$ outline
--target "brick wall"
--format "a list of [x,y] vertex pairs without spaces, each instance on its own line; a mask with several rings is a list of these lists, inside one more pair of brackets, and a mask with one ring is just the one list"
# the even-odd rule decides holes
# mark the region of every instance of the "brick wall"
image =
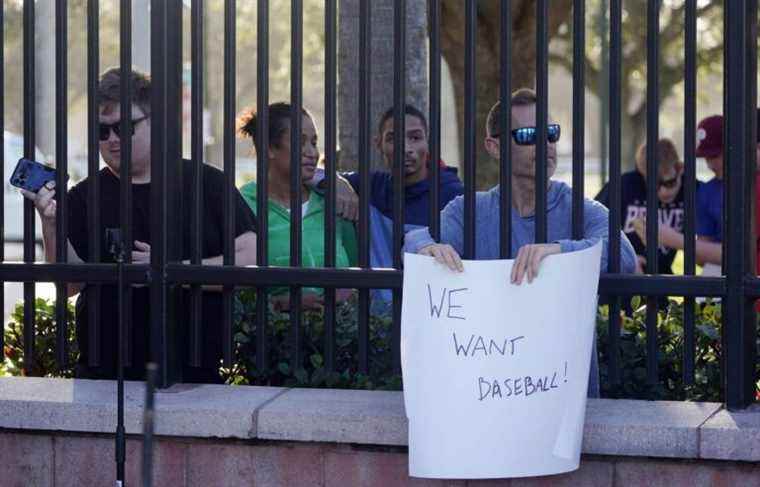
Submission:
[[[211,486],[235,487],[240,486],[294,487],[303,486],[348,487],[431,486],[545,487],[607,487],[638,486],[687,487],[760,486],[760,465],[752,463],[708,461],[663,460],[630,457],[584,456],[579,471],[563,475],[526,479],[476,481],[409,479],[406,450],[401,447],[358,447],[338,444],[231,440],[195,440],[164,437],[156,440],[153,485],[178,487]],[[107,435],[37,434],[0,429],[0,484],[4,487],[23,487],[100,486],[113,485],[115,480],[114,445],[113,437]],[[139,438],[129,438],[127,445],[127,486],[140,486],[142,444]]]

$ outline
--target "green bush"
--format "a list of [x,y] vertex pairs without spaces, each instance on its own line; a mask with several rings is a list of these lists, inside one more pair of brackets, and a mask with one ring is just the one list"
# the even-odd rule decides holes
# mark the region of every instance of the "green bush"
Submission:
[[322,310],[307,310],[302,313],[301,346],[303,361],[297,364],[292,363],[291,344],[292,330],[289,313],[276,310],[269,304],[266,339],[268,363],[263,371],[256,367],[256,293],[254,289],[238,291],[235,299],[234,320],[235,365],[232,370],[224,370],[228,382],[238,384],[285,386],[401,390],[401,375],[394,372],[391,360],[391,345],[392,323],[389,317],[369,316],[369,368],[367,373],[360,372],[358,365],[358,304],[355,296],[337,306],[334,332],[335,342],[334,366],[332,372],[325,369],[324,344],[324,314]]
[[[61,369],[56,360],[56,342],[55,301],[42,298],[37,298],[35,302],[35,346],[32,366],[29,375],[45,377],[72,377],[74,366],[78,357],[78,349],[76,344],[75,335],[74,309],[72,304],[67,302],[68,327],[67,332],[67,365]],[[6,325],[4,331],[4,346],[5,360],[2,366],[2,373],[13,375],[25,375],[24,368],[24,342],[23,327],[24,311],[23,300],[15,306],[10,320]]]
[[[667,308],[658,312],[657,360],[659,381],[655,386],[647,383],[646,306],[641,306],[641,300],[635,296],[632,307],[635,311],[629,316],[622,315],[618,362],[620,366],[621,386],[611,386],[609,379],[609,360],[608,333],[609,311],[607,306],[600,306],[597,323],[597,333],[602,391],[602,396],[607,397],[664,400],[723,401],[721,373],[721,305],[711,302],[694,304],[695,326],[695,370],[694,383],[688,386],[684,380],[683,358],[684,344],[683,302],[669,301]],[[760,377],[760,363],[756,371]],[[760,335],[756,344],[760,346]]]
[[[256,290],[242,290],[236,294],[234,312],[234,363],[232,368],[221,370],[230,384],[401,390],[401,378],[391,363],[392,322],[389,317],[370,316],[369,325],[369,371],[361,373],[358,366],[358,305],[355,297],[338,305],[336,310],[334,370],[329,373],[325,366],[324,345],[324,314],[322,310],[309,310],[302,313],[301,346],[303,360],[298,365],[291,362],[291,345],[292,330],[288,313],[268,308],[266,367],[261,370],[256,367]],[[695,304],[695,379],[693,385],[686,385],[683,379],[683,302],[672,301],[658,313],[658,383],[654,386],[647,384],[646,309],[639,298],[633,298],[633,312],[630,316],[622,315],[618,357],[622,383],[615,387],[609,383],[608,306],[600,306],[597,318],[597,343],[603,397],[668,400],[722,401],[723,393],[721,383],[721,306],[714,303]],[[70,377],[78,355],[76,344],[73,307],[69,303],[68,352],[68,366],[61,370],[55,360],[56,333],[54,301],[37,298],[36,303],[36,337],[35,360],[30,375],[52,377]],[[0,373],[23,376],[23,303],[18,303],[5,330],[5,361]],[[760,332],[756,343],[760,350]],[[756,375],[760,378],[760,362]]]

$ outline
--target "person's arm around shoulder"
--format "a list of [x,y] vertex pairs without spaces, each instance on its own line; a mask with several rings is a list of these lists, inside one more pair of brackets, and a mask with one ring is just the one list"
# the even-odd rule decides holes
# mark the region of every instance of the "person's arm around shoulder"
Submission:
[[[359,199],[352,183],[352,179],[355,173],[336,173],[336,214],[340,217],[353,222],[358,221],[359,215]],[[326,189],[326,177],[324,168],[316,168],[313,178],[303,183],[308,187],[322,194]]]

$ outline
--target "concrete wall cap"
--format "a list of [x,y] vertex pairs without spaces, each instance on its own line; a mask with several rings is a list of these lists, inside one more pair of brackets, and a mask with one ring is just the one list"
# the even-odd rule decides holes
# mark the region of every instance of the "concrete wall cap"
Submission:
[[[407,423],[402,392],[257,387],[253,386],[189,385],[182,384],[156,393],[156,435],[195,438],[256,438],[270,440],[400,446],[407,446]],[[588,401],[583,447],[585,454],[679,458],[700,458],[747,461],[760,461],[760,405],[741,412],[728,412],[716,403],[672,402],[598,399]],[[36,431],[59,431],[101,433],[114,433],[116,421],[116,383],[112,381],[3,377],[0,381],[0,428]],[[143,382],[126,382],[125,417],[127,433],[141,434],[145,390]]]
[[722,410],[710,418],[700,429],[700,452],[702,458],[711,459],[748,461],[756,462],[760,460],[760,405],[755,405],[744,411],[734,411]]

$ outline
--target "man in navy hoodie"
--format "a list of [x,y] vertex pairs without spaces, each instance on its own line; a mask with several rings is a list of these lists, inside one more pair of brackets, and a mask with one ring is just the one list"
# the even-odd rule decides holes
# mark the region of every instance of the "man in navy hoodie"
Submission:
[[[559,125],[551,124],[548,128],[547,161],[536,161],[536,93],[528,89],[521,89],[513,94],[510,102],[513,131],[509,134],[499,134],[499,102],[492,108],[487,121],[485,146],[489,154],[498,162],[500,155],[500,143],[510,143],[512,163],[512,201],[511,210],[512,232],[511,250],[515,260],[510,278],[511,282],[518,285],[525,279],[530,282],[538,274],[542,260],[549,255],[585,249],[602,241],[601,272],[607,272],[608,256],[608,210],[601,204],[587,198],[584,202],[584,234],[581,240],[572,239],[572,189],[563,182],[550,180],[556,168],[556,146],[560,133]],[[405,251],[431,256],[454,271],[461,272],[463,268],[460,256],[464,246],[464,202],[462,197],[457,197],[448,204],[441,214],[441,235],[440,244],[434,241],[425,227],[406,234]],[[475,258],[479,260],[498,259],[500,235],[500,188],[496,186],[489,191],[476,193],[476,227]],[[534,245],[535,225],[535,170],[538,163],[547,165],[547,203],[548,243]],[[625,234],[621,232],[621,271],[629,274],[636,268],[636,255]],[[599,392],[597,356],[593,351],[588,393],[590,397],[597,397]]]
[[[430,213],[430,196],[429,165],[440,161],[430,161],[428,141],[428,128],[426,118],[417,108],[407,104],[404,108],[405,116],[404,177],[405,194],[404,205],[404,225],[421,226],[428,226]],[[391,172],[381,171],[372,171],[370,178],[371,195],[369,203],[389,219],[393,219],[393,180]],[[394,129],[393,108],[391,107],[381,117],[378,127],[378,134],[375,138],[375,144],[383,157],[386,167],[392,167],[394,155]],[[456,169],[443,166],[440,172],[440,187],[439,212],[451,200],[465,191]],[[359,192],[360,178],[358,171],[343,174],[354,190]]]
[[[428,226],[430,213],[430,183],[428,178],[430,161],[428,141],[428,127],[425,115],[412,105],[407,104],[404,108],[405,116],[404,177],[405,194],[404,205],[404,225],[412,227]],[[384,223],[388,226],[393,219],[394,184],[391,172],[373,170],[370,174],[370,205],[389,220]],[[345,172],[340,174],[339,183],[337,187],[338,213],[344,218],[355,221],[358,217],[358,199],[357,195],[360,190],[360,172]],[[375,145],[382,155],[386,168],[392,168],[394,153],[394,110],[392,106],[382,116],[378,125],[378,133],[374,139]],[[440,176],[439,211],[443,209],[449,201],[464,192],[463,184],[457,175],[457,169],[441,165]],[[318,170],[312,184],[320,183],[324,177],[324,173]],[[378,213],[373,210],[373,218]]]

